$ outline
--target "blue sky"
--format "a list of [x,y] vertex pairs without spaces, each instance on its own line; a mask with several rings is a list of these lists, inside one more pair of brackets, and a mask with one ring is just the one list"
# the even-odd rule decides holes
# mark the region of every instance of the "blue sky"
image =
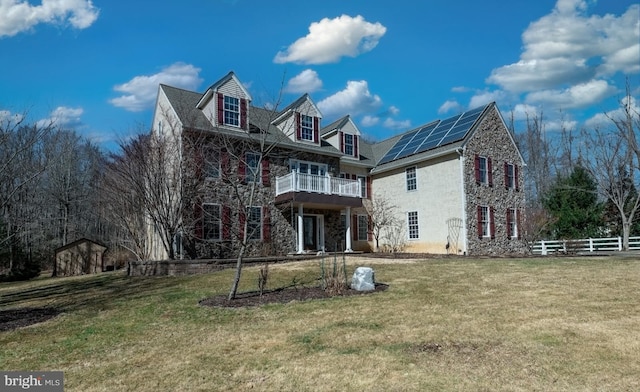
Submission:
[[443,118],[495,100],[506,118],[513,112],[516,118],[543,111],[549,133],[564,127],[576,129],[596,126],[605,113],[617,109],[619,100],[624,97],[627,76],[636,98],[640,92],[640,4],[631,0],[544,0],[426,1],[324,0],[319,2],[238,0],[192,0],[155,2],[83,0],[0,0],[0,122],[26,115],[31,122],[54,120],[60,126],[72,128],[109,149],[114,141],[148,129],[159,82],[200,92],[232,70],[251,92],[256,106],[273,104],[282,90],[282,108],[307,91],[324,114],[324,125],[345,114],[351,114],[362,132],[377,141],[439,118]]

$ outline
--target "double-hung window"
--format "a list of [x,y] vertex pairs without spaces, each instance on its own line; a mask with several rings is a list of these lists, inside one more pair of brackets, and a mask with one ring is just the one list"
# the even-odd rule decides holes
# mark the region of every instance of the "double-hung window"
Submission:
[[518,210],[514,208],[508,208],[507,211],[507,222],[508,238],[519,238],[518,229],[519,231],[518,224]]
[[513,189],[518,191],[518,171],[517,166],[513,164],[505,163],[504,167],[505,173],[505,187],[508,189]]
[[256,206],[247,208],[247,239],[252,240],[262,240],[262,207]]
[[300,116],[301,121],[300,123],[301,127],[301,131],[300,136],[302,140],[314,141],[314,118],[310,116],[304,115]]
[[219,178],[221,170],[220,159],[220,151],[216,149],[207,149],[204,157],[205,175],[208,178]]
[[366,215],[358,215],[358,229],[357,227],[358,233],[358,241],[367,241],[368,233],[368,216]]
[[260,154],[254,153],[246,153],[246,169],[245,178],[247,183],[254,182],[261,182],[261,171],[260,158]]
[[488,162],[486,157],[478,157],[478,178],[480,183],[484,184],[488,184]]
[[236,126],[240,126],[240,101],[238,98],[224,95],[224,124],[229,125]]
[[410,240],[411,239],[419,239],[419,229],[418,212],[416,211],[411,211],[407,213],[408,235]]
[[222,231],[221,206],[217,204],[202,204],[203,212],[203,235],[205,240],[220,240]]
[[352,156],[353,154],[354,156],[354,135],[345,133],[344,136],[344,154]]
[[407,191],[412,191],[417,189],[417,182],[416,167],[410,167],[406,169],[406,187]]
[[477,216],[478,226],[478,236],[480,239],[485,238],[495,238],[495,227],[494,212],[494,208],[489,206],[478,206]]

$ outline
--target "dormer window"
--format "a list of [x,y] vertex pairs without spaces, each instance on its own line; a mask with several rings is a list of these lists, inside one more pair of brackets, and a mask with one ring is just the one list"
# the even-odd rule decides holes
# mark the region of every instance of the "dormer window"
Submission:
[[229,96],[224,96],[224,125],[240,126],[240,100],[237,98]]
[[301,115],[301,140],[314,141],[314,122],[313,117],[305,115]]
[[247,129],[247,101],[245,98],[241,98],[225,95],[221,93],[217,93],[217,123],[220,125],[239,127],[243,129]]
[[354,155],[354,136],[350,134],[345,134],[344,137],[344,153],[347,155]]
[[343,132],[339,132],[340,151],[348,156],[355,157],[359,157],[358,152],[358,137],[359,136]]

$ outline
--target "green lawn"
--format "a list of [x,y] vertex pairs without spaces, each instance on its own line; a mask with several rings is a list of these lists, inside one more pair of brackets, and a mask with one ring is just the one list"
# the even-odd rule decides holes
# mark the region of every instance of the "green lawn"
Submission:
[[[62,312],[56,318],[27,327],[0,333],[0,370],[64,370],[66,391],[212,391],[216,390],[327,391],[640,391],[640,261],[632,258],[601,257],[569,258],[501,259],[446,258],[415,261],[349,259],[349,274],[360,264],[374,267],[377,281],[389,284],[388,290],[374,294],[236,309],[203,308],[197,304],[200,299],[229,291],[233,271],[186,277],[130,278],[117,272],[74,278],[41,278],[32,282],[0,283],[0,311],[28,307],[53,307]],[[312,281],[321,274],[318,261],[271,265],[269,288]],[[256,290],[258,267],[245,268],[242,290]]]

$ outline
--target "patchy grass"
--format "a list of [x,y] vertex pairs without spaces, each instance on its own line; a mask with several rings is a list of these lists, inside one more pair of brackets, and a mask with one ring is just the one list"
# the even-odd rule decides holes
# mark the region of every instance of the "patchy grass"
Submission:
[[[421,260],[384,260],[352,258],[347,264],[350,271],[363,264],[374,267],[377,280],[390,285],[387,291],[363,296],[341,297],[237,309],[199,307],[198,300],[229,291],[233,270],[199,276],[147,278],[130,278],[118,273],[0,284],[0,313],[27,308],[54,309],[53,317],[27,327],[0,332],[0,370],[63,370],[65,375],[65,391],[200,391],[223,390],[314,391],[355,390],[388,391],[426,390],[521,391],[640,391],[640,261],[632,258],[581,258],[490,259],[452,258]],[[269,288],[296,284],[315,284],[321,272],[317,261],[270,265]],[[259,267],[246,268],[241,290],[257,290]]]

